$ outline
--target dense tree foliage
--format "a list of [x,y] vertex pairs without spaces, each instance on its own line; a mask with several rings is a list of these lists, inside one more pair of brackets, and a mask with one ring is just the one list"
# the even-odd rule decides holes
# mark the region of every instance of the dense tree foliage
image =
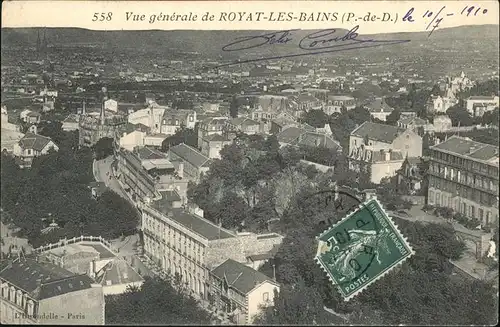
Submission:
[[177,145],[183,143],[188,145],[194,148],[198,147],[197,135],[194,129],[184,128],[179,128],[175,134],[168,137],[162,142],[162,151],[168,151],[169,148]]
[[100,160],[105,158],[111,155],[113,155],[114,151],[114,138],[104,137],[100,139],[99,139],[93,147],[94,152],[96,160]]
[[431,94],[431,90],[423,88],[419,90],[415,84],[411,84],[409,87],[409,90],[407,94],[402,94],[397,97],[389,97],[385,99],[387,104],[395,109],[398,109],[402,111],[411,111],[416,112],[419,117],[423,118],[427,118],[426,108],[426,104],[428,99]]
[[498,107],[491,111],[488,111],[483,114],[481,123],[484,125],[494,125],[498,127],[499,125],[500,120],[499,113],[499,109]]
[[396,108],[388,115],[386,119],[386,123],[390,125],[396,125],[398,120],[400,119],[401,114],[400,109]]
[[[493,324],[496,320],[496,297],[494,289],[487,282],[466,280],[451,275],[451,265],[447,259],[458,259],[463,252],[464,244],[455,238],[453,229],[447,225],[412,222],[394,218],[402,233],[407,237],[416,254],[402,265],[366,289],[359,295],[348,302],[342,301],[335,286],[333,286],[313,260],[316,249],[315,236],[321,231],[321,225],[317,225],[317,221],[306,218],[311,214],[310,210],[300,206],[296,206],[286,213],[290,221],[284,241],[274,261],[278,281],[284,285],[273,309],[265,310],[258,320],[259,324],[291,324],[293,319],[304,324],[326,324],[337,323],[338,316],[324,317],[324,307],[330,308],[338,313],[347,315],[347,320],[343,323],[364,324],[469,324]],[[337,222],[343,214],[338,213],[332,220]],[[322,208],[316,208],[315,215],[321,214]],[[331,209],[325,208],[331,214]]]
[[370,113],[365,107],[358,106],[353,109],[343,112],[339,114],[333,114],[330,118],[330,127],[333,134],[333,139],[338,140],[343,148],[344,152],[348,151],[349,145],[349,136],[352,131],[358,126],[367,121],[373,121]]
[[474,124],[474,120],[462,104],[458,104],[449,108],[446,112],[449,117],[450,117],[453,126],[470,126]]
[[471,89],[465,90],[461,92],[456,96],[461,99],[465,99],[471,96],[487,96],[498,95],[499,91],[499,78],[494,78],[475,84]]
[[164,280],[157,277],[153,278],[146,277],[143,285],[139,288],[129,288],[124,294],[106,296],[106,304],[105,319],[107,324],[130,325],[152,324],[185,325],[209,325],[213,318],[204,310],[200,307],[198,301],[188,294],[185,288],[180,285],[173,287],[172,282],[175,284],[180,284],[178,280],[172,281],[168,279]]
[[[35,158],[31,169],[20,169],[11,157],[2,155],[1,176],[1,191],[2,208],[16,218],[15,225],[19,227],[22,236],[26,236],[32,245],[36,247],[45,243],[55,241],[62,237],[70,237],[82,235],[102,236],[106,238],[114,238],[124,234],[132,234],[138,222],[138,214],[131,204],[117,194],[110,191],[103,193],[97,201],[92,199],[90,190],[88,186],[94,179],[92,171],[92,151],[86,148],[77,149],[77,139],[73,139],[74,144],[68,141],[61,144],[59,151]],[[40,232],[50,223],[53,218],[60,228],[46,234]],[[67,137],[69,141],[73,134],[69,133]]]
[[305,113],[303,118],[302,119],[303,122],[307,124],[316,128],[323,128],[329,121],[329,117],[322,110],[318,110],[314,109],[316,110],[310,110]]
[[[320,191],[331,189],[337,184],[351,187],[353,193],[362,196],[355,189],[376,188],[378,197],[387,209],[393,210],[410,207],[410,203],[402,200],[392,183],[383,183],[377,187],[369,182],[369,176],[348,170],[347,157],[340,155],[335,159],[334,170],[323,173],[299,163],[304,156],[304,149],[292,147],[278,148],[276,140],[257,136],[247,137],[242,136],[239,142],[225,148],[221,153],[221,160],[214,160],[209,172],[198,185],[189,185],[188,197],[205,211],[206,217],[227,227],[258,232],[265,231],[270,219],[279,220],[278,229],[285,237],[275,258],[261,269],[264,271],[273,265],[277,280],[281,283],[281,291],[276,295],[275,306],[263,310],[256,322],[263,325],[276,324],[426,324],[440,323],[491,324],[495,322],[496,302],[494,289],[486,282],[466,280],[452,275],[450,259],[459,259],[464,251],[464,244],[456,239],[453,228],[447,225],[415,222],[394,218],[396,224],[412,245],[415,254],[402,265],[366,289],[358,296],[348,302],[344,301],[337,290],[314,260],[317,247],[316,236],[330,225],[337,222],[360,203],[348,197],[340,203],[326,200],[326,196],[310,196]],[[357,121],[346,112],[343,116],[355,125]]]
[[239,106],[237,98],[234,95],[233,97],[230,104],[229,111],[230,117],[234,118],[238,117],[238,110]]

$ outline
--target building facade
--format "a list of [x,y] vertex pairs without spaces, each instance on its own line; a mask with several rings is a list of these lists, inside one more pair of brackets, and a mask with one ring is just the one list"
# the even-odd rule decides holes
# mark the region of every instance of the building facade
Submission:
[[105,321],[104,308],[104,295],[102,286],[95,283],[91,278],[84,274],[80,275],[74,274],[67,270],[49,262],[45,262],[32,258],[18,258],[15,262],[6,261],[2,262],[0,274],[1,289],[0,308],[1,324],[28,324],[61,325],[104,325]]
[[325,106],[323,111],[328,115],[330,115],[334,113],[341,113],[342,108],[345,108],[346,110],[350,110],[355,108],[356,104],[355,98],[351,97],[352,96],[338,95],[329,95],[327,99],[327,102]]
[[472,96],[466,99],[466,108],[469,113],[474,117],[481,116],[486,112],[491,111],[499,107],[499,96]]
[[189,210],[172,208],[169,204],[161,200],[147,202],[140,206],[142,213],[142,229],[144,241],[144,250],[146,255],[160,266],[162,270],[171,275],[177,275],[192,293],[194,296],[207,300],[213,297],[210,285],[210,272],[226,260],[231,259],[241,263],[247,263],[247,256],[267,253],[273,249],[277,244],[281,244],[283,237],[277,234],[258,235],[252,233],[236,234],[219,226]]
[[[33,133],[26,133],[13,148],[13,154],[18,160],[18,162],[21,168],[30,168],[32,164],[34,158],[43,155],[47,154],[51,151],[58,151],[59,149],[57,145],[48,137]],[[36,133],[36,125],[35,128]]]
[[211,285],[213,292],[212,303],[215,307],[229,315],[232,322],[239,325],[246,324],[252,324],[255,316],[258,315],[262,307],[273,305],[274,301],[275,290],[279,292],[279,285],[273,280],[267,276],[241,263],[229,259],[211,271],[210,276]]
[[398,150],[402,153],[403,157],[418,157],[422,156],[422,138],[412,130],[388,125],[369,122],[365,122],[353,131],[350,136],[349,143],[349,153],[352,153],[355,148],[363,147],[375,151],[386,150],[384,151],[394,150]]
[[183,163],[183,176],[188,179],[192,180],[196,182],[200,179],[202,174],[208,172],[212,160],[195,149],[183,143],[174,146],[169,149],[167,154],[170,161],[174,162]]
[[499,168],[499,156],[498,147],[473,141],[469,139],[453,136],[445,141],[430,148],[430,160],[428,174],[429,178],[428,197],[428,203],[432,205],[447,207],[470,218],[478,218],[483,226],[498,224]]

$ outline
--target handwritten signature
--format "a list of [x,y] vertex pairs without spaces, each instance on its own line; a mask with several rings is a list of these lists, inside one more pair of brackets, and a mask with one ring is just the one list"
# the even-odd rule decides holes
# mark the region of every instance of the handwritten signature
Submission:
[[[327,29],[313,32],[300,39],[296,45],[301,52],[277,56],[240,60],[220,65],[217,67],[268,60],[287,58],[328,53],[351,50],[397,44],[410,42],[412,40],[386,40],[360,39],[358,34],[359,24],[348,31],[337,31],[337,29]],[[268,46],[280,46],[294,43],[294,37],[293,33],[299,29],[297,29],[272,32],[255,36],[247,36],[239,38],[228,44],[222,47],[222,51],[229,52],[239,51]]]

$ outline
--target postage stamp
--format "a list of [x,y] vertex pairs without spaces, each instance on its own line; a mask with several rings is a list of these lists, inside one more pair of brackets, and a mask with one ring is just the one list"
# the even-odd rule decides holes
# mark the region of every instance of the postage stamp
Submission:
[[377,199],[372,199],[365,202],[339,222],[318,236],[318,249],[315,259],[328,275],[333,284],[337,285],[345,301],[348,301],[378,279],[402,263],[415,253],[404,236],[403,236]]

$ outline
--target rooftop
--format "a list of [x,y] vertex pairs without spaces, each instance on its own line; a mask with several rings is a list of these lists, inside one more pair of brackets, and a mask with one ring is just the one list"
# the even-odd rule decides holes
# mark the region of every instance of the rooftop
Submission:
[[445,141],[441,143],[431,147],[431,149],[436,150],[443,150],[452,153],[471,158],[472,159],[492,163],[496,163],[498,166],[499,152],[498,146],[482,143],[470,140],[471,139],[456,136],[452,136]]
[[382,98],[376,98],[364,106],[371,112],[392,112],[394,109],[388,105],[386,103],[384,99]]
[[404,117],[406,118],[401,118],[398,122],[405,125],[409,124],[418,125],[424,125],[428,123],[424,120],[418,117]]
[[220,280],[226,280],[229,286],[237,290],[243,294],[247,294],[260,284],[266,281],[273,283],[275,282],[273,280],[262,273],[251,268],[243,264],[230,259],[228,259],[210,272]]
[[146,147],[138,147],[137,149],[136,147],[136,152],[141,160],[164,159],[166,158],[166,155],[163,153],[154,149]]
[[[164,207],[165,211],[161,212],[170,219],[180,224],[189,229],[202,236],[210,241],[213,240],[224,239],[234,237],[230,232],[220,227],[204,218],[187,212],[182,209],[169,209]],[[152,207],[158,210],[159,207],[155,207],[154,204]]]
[[371,140],[384,142],[385,143],[391,143],[400,135],[405,131],[405,129],[389,125],[370,122],[365,122],[354,130],[350,135],[364,138],[366,137]]
[[208,167],[211,161],[208,157],[202,154],[195,149],[183,143],[170,148],[169,151],[196,167]]
[[24,137],[19,141],[19,145],[24,149],[32,149],[36,151],[42,151],[48,143],[52,141],[49,137],[42,136],[42,135],[30,133],[26,133]]
[[96,274],[96,281],[102,285],[107,286],[125,284],[143,281],[143,278],[124,260],[119,258],[115,258],[109,262],[100,270]]
[[469,100],[486,101],[496,101],[494,100],[498,98],[498,96],[470,96],[470,97],[466,99]]
[[36,300],[40,300],[68,293],[90,288],[93,282],[91,278],[86,275],[76,275],[69,271],[50,262],[38,262],[33,258],[27,258],[14,262],[2,261],[0,264],[0,277],[12,284],[26,291]]

